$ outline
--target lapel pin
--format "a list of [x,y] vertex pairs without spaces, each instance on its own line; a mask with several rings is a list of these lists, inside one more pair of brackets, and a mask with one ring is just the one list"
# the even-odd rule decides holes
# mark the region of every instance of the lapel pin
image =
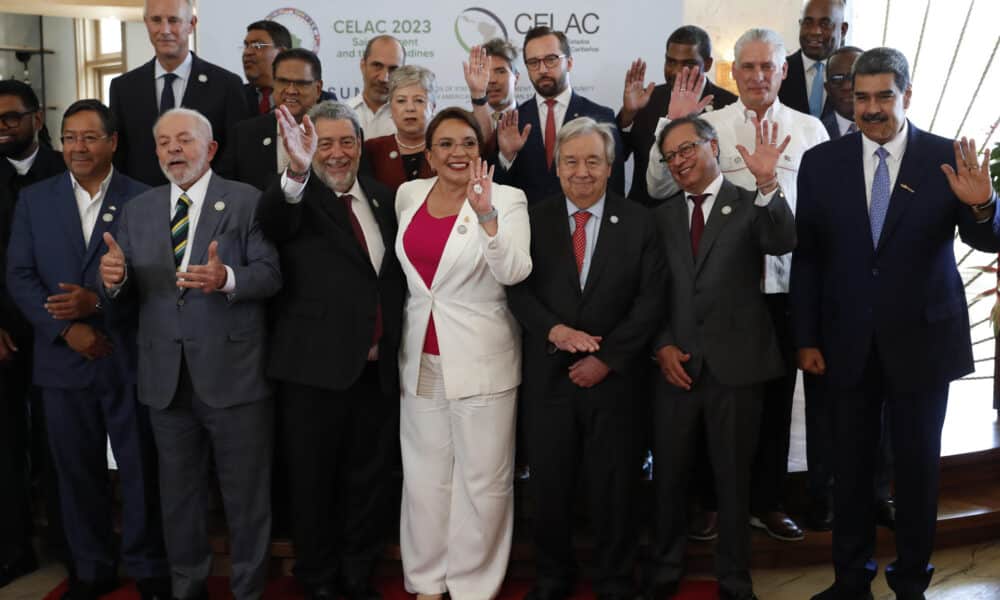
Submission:
[[390,151],[389,156],[390,159],[395,159],[399,157],[399,153],[395,150],[391,150],[393,151]]
[[729,215],[732,211],[732,210],[731,206],[727,205],[726,205],[721,208],[721,214],[724,215]]
[[208,79],[207,75],[203,74],[201,74],[198,76],[198,80],[202,83],[204,83],[208,81]]
[[782,156],[786,162],[791,162],[792,158],[788,155],[786,154]]
[[457,229],[458,233],[463,235],[467,232],[467,228],[464,224],[460,224]]
[[113,217],[110,213],[106,213],[102,216],[102,220],[107,223],[109,223],[113,221]]
[[219,212],[220,212],[224,210],[226,205],[223,201],[217,201],[214,205],[214,209]]
[[575,112],[573,115],[574,118],[577,118],[579,115],[580,114]]
[[377,199],[373,198],[372,201],[372,203],[376,209],[380,207],[380,205]]
[[470,221],[469,217],[467,214],[463,219],[464,222],[467,223]]
[[911,193],[915,193],[915,190],[908,185],[904,183],[900,183],[900,187],[906,190]]
[[619,223],[619,219],[617,215],[611,215],[609,219],[610,223],[615,224]]
[[108,206],[108,210],[111,211],[116,211],[117,209],[117,207],[113,205],[109,205],[111,206]]
[[265,137],[262,142],[264,146],[268,146],[271,145],[272,141],[272,138],[270,137]]

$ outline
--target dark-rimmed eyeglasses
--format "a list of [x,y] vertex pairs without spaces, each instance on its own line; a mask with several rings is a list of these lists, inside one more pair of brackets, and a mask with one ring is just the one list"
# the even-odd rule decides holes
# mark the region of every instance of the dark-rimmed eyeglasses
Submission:
[[682,158],[690,158],[694,153],[697,146],[708,141],[704,139],[697,139],[699,140],[684,143],[679,146],[676,151],[671,151],[664,154],[661,162],[668,165],[675,157],[679,156]]
[[555,68],[566,55],[564,54],[552,54],[539,58],[525,59],[525,64],[528,69],[533,71],[538,70],[541,64],[544,64],[546,68]]
[[109,135],[86,134],[82,135],[68,134],[60,137],[60,140],[64,146],[70,146],[75,145],[78,141],[83,143],[87,146],[92,146],[98,142],[109,138]]
[[10,128],[17,127],[26,116],[34,114],[37,111],[16,112],[12,111],[0,115],[0,121],[5,127]]

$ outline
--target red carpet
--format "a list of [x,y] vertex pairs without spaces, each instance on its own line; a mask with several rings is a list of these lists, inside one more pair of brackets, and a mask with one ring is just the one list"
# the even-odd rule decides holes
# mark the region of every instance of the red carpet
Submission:
[[[675,600],[717,600],[717,584],[713,581],[684,581]],[[263,600],[302,600],[303,593],[292,577],[281,577],[270,582]],[[415,597],[406,592],[401,578],[384,578],[379,581],[379,586],[385,600],[411,600]],[[531,587],[531,582],[526,580],[514,580],[506,582],[499,596],[499,600],[521,600]],[[213,577],[208,580],[211,600],[232,600],[228,587],[228,578],[220,577]],[[102,600],[140,600],[139,595],[133,584],[130,583],[111,594],[102,596]],[[580,586],[571,600],[594,600],[594,595],[587,586]],[[65,581],[47,595],[44,600],[59,600],[66,589]]]

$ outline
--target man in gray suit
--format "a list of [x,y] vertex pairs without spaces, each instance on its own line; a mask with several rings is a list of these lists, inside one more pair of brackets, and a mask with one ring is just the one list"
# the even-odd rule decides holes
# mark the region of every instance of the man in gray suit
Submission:
[[151,407],[151,420],[158,451],[165,538],[175,598],[184,599],[208,598],[205,583],[212,567],[206,516],[209,489],[209,458],[213,456],[227,517],[232,553],[232,590],[236,600],[259,599],[265,587],[271,521],[270,508],[273,406],[263,372],[265,319],[264,302],[282,286],[278,258],[275,248],[263,238],[254,218],[259,192],[251,186],[217,177],[208,166],[217,149],[208,119],[189,109],[173,109],[161,116],[153,130],[160,166],[171,183],[139,195],[123,209],[116,241],[109,233],[103,237],[109,249],[100,263],[101,290],[111,310],[138,309],[138,399]]
[[788,254],[796,244],[794,217],[777,182],[776,165],[790,138],[778,144],[776,125],[754,121],[757,142],[753,153],[738,144],[737,149],[758,184],[756,192],[737,187],[723,178],[718,161],[719,144],[714,127],[696,116],[671,120],[656,140],[673,178],[682,189],[653,212],[668,256],[668,296],[664,324],[653,344],[663,378],[657,378],[653,415],[656,498],[656,534],[647,596],[660,600],[673,594],[682,575],[687,529],[687,491],[698,434],[704,427],[718,495],[720,537],[715,561],[721,599],[754,599],[749,570],[749,484],[761,410],[758,384],[782,373],[783,366],[772,322],[761,289],[763,256]]

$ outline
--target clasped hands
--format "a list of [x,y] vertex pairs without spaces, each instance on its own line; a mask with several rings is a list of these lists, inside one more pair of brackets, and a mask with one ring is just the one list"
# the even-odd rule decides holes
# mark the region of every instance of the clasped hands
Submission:
[[[583,331],[578,330],[559,323],[550,329],[547,340],[560,350],[574,354],[578,352],[587,353],[593,353],[599,351],[602,336],[593,336]],[[590,388],[602,382],[610,372],[610,368],[603,361],[592,354],[589,355],[573,363],[569,368],[569,378],[576,385],[583,388]]]

